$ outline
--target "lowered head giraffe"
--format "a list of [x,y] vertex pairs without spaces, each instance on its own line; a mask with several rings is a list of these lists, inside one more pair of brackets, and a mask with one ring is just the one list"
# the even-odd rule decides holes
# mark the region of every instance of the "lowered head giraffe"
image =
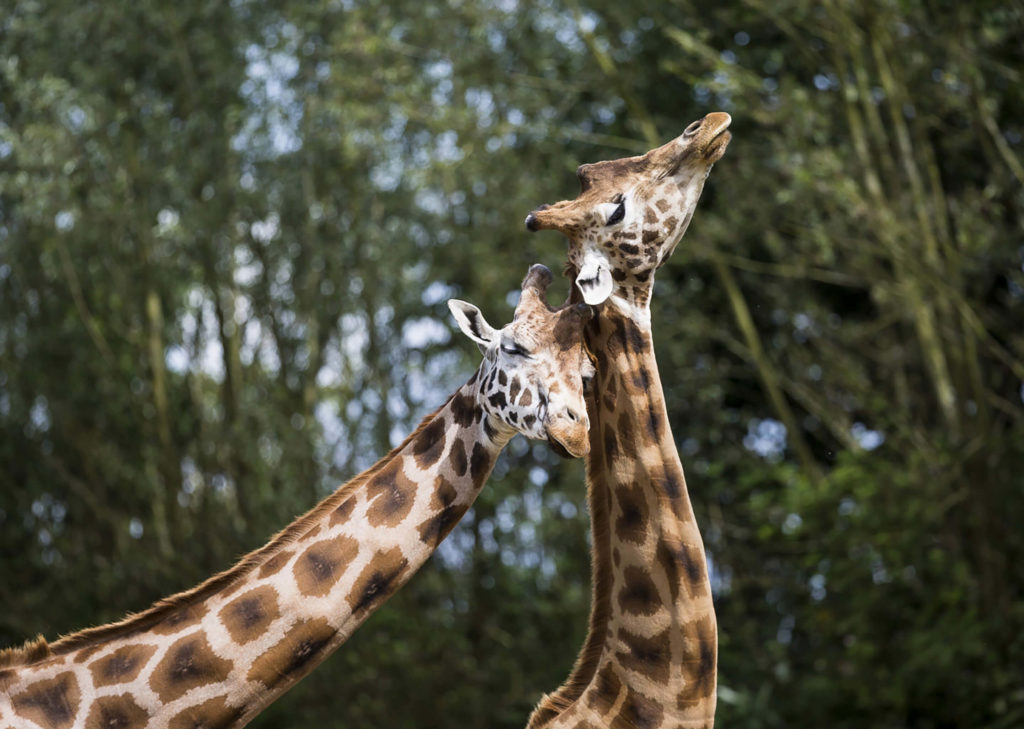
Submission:
[[552,310],[544,300],[552,275],[544,266],[533,266],[525,279],[514,321],[500,330],[490,327],[476,307],[456,300],[448,302],[462,330],[484,350],[484,361],[470,380],[386,457],[345,485],[226,572],[120,622],[85,630],[47,645],[44,641],[0,654],[0,728],[5,729],[219,729],[242,726],[321,662],[421,566],[476,498],[502,447],[518,432],[550,441],[576,457],[588,451],[584,382],[594,371],[582,343],[582,328],[591,315],[590,306],[575,304]]
[[589,635],[567,682],[543,698],[531,717],[529,727],[627,727],[641,729],[712,727],[716,702],[717,629],[704,552],[669,423],[652,343],[649,304],[655,270],[665,262],[687,229],[710,169],[722,156],[730,140],[728,113],[713,113],[689,125],[678,138],[641,156],[580,166],[578,174],[582,190],[576,199],[538,208],[525,219],[529,230],[555,229],[569,238],[567,271],[578,287],[574,294],[597,307],[597,316],[585,327],[585,341],[596,360],[597,376],[588,396],[591,450],[587,459],[588,499],[592,519],[593,577]]

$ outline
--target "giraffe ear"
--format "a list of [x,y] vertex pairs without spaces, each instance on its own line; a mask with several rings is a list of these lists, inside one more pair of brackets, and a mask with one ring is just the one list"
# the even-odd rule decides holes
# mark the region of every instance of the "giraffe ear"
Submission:
[[497,336],[497,331],[487,323],[478,307],[467,302],[456,299],[450,299],[447,304],[462,332],[479,345],[482,351],[493,343]]
[[591,305],[598,305],[607,300],[613,292],[614,285],[610,271],[611,266],[604,253],[594,250],[589,250],[585,254],[576,279],[576,284],[583,295],[584,303]]

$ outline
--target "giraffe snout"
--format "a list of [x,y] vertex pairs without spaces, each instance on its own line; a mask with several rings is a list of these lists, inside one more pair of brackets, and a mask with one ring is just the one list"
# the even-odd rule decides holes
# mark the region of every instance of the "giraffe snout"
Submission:
[[589,428],[589,420],[585,411],[581,412],[571,407],[566,407],[559,409],[551,409],[546,425],[549,438],[556,441],[573,457],[583,457],[589,452],[590,448],[588,432]]

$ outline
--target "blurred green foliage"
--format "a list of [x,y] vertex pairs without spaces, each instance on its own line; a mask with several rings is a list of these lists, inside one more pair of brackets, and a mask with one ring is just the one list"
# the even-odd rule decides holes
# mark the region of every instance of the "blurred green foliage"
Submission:
[[[510,316],[509,299],[530,262],[560,266],[563,247],[553,234],[527,235],[520,221],[534,205],[574,196],[576,164],[645,151],[712,109],[733,114],[734,142],[711,176],[691,231],[659,278],[653,309],[659,360],[677,440],[712,562],[721,636],[720,727],[1016,727],[1024,724],[1024,169],[1024,4],[1012,2],[671,2],[586,0],[211,2],[12,0],[0,20],[0,645],[113,620],[222,569],[380,455],[472,372],[477,354],[452,338],[444,301],[454,294],[480,304],[493,322]],[[516,439],[475,507],[427,567],[328,661],[252,726],[521,727],[537,697],[565,677],[583,636],[590,594],[582,467]]]

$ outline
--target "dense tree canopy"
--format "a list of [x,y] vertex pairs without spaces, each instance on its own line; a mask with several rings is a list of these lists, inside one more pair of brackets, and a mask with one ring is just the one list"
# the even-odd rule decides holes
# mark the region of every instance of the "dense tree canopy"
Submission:
[[[719,726],[1017,727],[1024,723],[1024,81],[1024,4],[1015,2],[927,3],[912,0],[740,2],[561,0],[408,1],[316,0],[304,3],[12,0],[0,21],[0,647],[112,620],[220,570],[389,449],[473,370],[477,352],[452,338],[444,301],[454,294],[478,303],[493,322],[509,317],[520,277],[532,261],[559,268],[565,247],[554,233],[527,234],[521,220],[534,205],[574,196],[576,164],[646,151],[713,109],[733,114],[734,142],[711,176],[689,234],[657,280],[652,325],[674,430],[709,552],[721,633]],[[582,467],[517,438],[478,502],[427,567],[325,664],[252,726],[522,727],[535,700],[566,676],[586,628],[589,565]]]

